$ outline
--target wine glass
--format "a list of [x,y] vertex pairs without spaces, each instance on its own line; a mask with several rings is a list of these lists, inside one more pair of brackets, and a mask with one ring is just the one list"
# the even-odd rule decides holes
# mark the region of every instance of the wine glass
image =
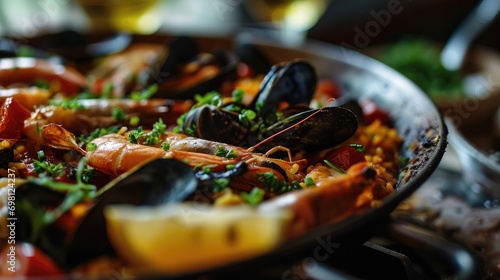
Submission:
[[299,45],[304,41],[307,32],[319,19],[323,14],[328,6],[330,0],[245,0],[244,4],[249,13],[255,20],[261,24],[278,30],[280,39],[287,45]]

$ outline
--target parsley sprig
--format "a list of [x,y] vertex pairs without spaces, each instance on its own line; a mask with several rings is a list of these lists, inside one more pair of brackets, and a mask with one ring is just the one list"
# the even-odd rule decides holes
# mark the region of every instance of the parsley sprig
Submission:
[[67,183],[54,181],[52,177],[42,176],[37,178],[29,177],[28,181],[55,191],[66,193],[65,197],[61,204],[51,210],[36,208],[26,200],[22,200],[20,203],[20,207],[32,217],[31,221],[32,225],[31,235],[29,239],[33,242],[39,239],[44,228],[51,224],[76,204],[87,199],[94,199],[96,192],[96,188],[94,185],[85,183],[83,179],[83,175],[86,168],[86,159],[84,156],[79,163],[76,172],[76,184]]
[[64,175],[64,166],[60,163],[56,164],[47,162],[46,159],[45,155],[43,151],[39,151],[38,154],[38,160],[33,160],[34,170],[35,173],[42,175],[55,177]]

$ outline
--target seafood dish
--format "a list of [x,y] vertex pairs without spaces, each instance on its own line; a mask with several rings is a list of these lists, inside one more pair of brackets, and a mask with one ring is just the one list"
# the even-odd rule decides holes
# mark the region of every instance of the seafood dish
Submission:
[[[47,277],[65,275],[103,276],[117,270],[132,275],[154,274],[175,275],[218,267],[264,254],[323,225],[333,225],[372,209],[383,208],[386,199],[396,194],[399,188],[414,181],[422,181],[427,175],[416,174],[423,165],[434,165],[440,159],[444,133],[440,127],[419,128],[419,136],[395,126],[394,113],[381,106],[377,98],[346,95],[337,81],[323,77],[314,62],[298,57],[282,60],[271,59],[247,45],[236,48],[201,50],[197,41],[187,37],[176,37],[163,43],[134,42],[123,51],[77,63],[57,63],[41,57],[2,57],[0,61],[0,188],[2,195],[2,276],[15,269],[18,275]],[[9,264],[10,255],[16,255],[16,265]]]

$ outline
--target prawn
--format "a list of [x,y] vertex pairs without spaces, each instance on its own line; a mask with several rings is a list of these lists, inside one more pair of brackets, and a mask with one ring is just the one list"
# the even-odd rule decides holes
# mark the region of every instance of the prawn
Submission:
[[362,194],[364,190],[372,188],[377,185],[377,172],[374,167],[365,162],[361,162],[350,167],[346,174],[339,176],[329,176],[320,169],[316,169],[307,174],[308,177],[314,177],[316,186],[303,191],[287,193],[263,202],[258,207],[259,210],[267,213],[279,210],[287,210],[291,211],[293,218],[287,232],[291,238],[304,234],[307,230],[316,226],[330,222],[337,221],[351,214],[357,210],[356,203],[358,197]]
[[[156,158],[172,158],[185,162],[194,168],[202,166],[209,166],[211,171],[224,171],[228,165],[235,165],[240,162],[248,164],[249,171],[233,182],[233,186],[249,192],[253,186],[265,187],[265,183],[258,181],[255,175],[271,172],[280,180],[285,180],[290,182],[303,180],[303,173],[299,171],[305,168],[306,160],[291,161],[269,158],[264,155],[250,152],[243,148],[222,143],[195,138],[168,132],[164,138],[165,142],[170,144],[170,148],[166,151],[159,147],[149,146],[138,144],[133,144],[129,142],[126,135],[111,134],[100,137],[90,142],[96,148],[86,152],[87,164],[92,167],[106,174],[117,176],[126,172],[137,165]],[[221,149],[234,152],[234,158],[227,158],[215,155]]]

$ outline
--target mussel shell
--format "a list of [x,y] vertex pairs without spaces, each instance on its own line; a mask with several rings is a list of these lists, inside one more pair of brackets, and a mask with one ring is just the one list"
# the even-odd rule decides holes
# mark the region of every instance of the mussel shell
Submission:
[[105,186],[98,198],[94,207],[90,210],[77,229],[69,245],[66,258],[67,266],[72,267],[102,255],[113,255],[114,251],[107,236],[103,209],[109,205],[114,204],[148,205],[151,206],[174,202],[183,201],[195,191],[197,186],[197,180],[191,167],[183,162],[171,159],[156,159],[145,164],[137,168],[130,173],[122,175]]
[[248,133],[248,128],[245,127],[239,122],[237,113],[232,112],[210,105],[204,105],[188,112],[184,121],[183,128],[183,132],[187,133],[188,129],[192,129],[196,137],[208,140],[236,145],[240,143]]
[[[311,110],[294,115],[267,128],[262,134],[260,139],[264,139],[273,135],[275,136],[268,141],[258,147],[255,151],[264,153],[277,146],[283,146],[289,149],[292,153],[296,153],[300,151],[311,152],[319,151],[339,144],[350,138],[354,134],[358,127],[358,123],[356,115],[347,109],[338,107],[327,107],[327,108]],[[275,135],[285,129],[295,125],[295,127],[281,134]],[[304,121],[302,121],[313,114],[313,116]]]
[[180,37],[173,38],[163,50],[151,67],[152,72],[144,76],[139,76],[139,83],[142,88],[143,89],[152,84],[160,84],[169,78],[170,78],[176,74],[175,72],[179,64],[187,62],[195,58],[199,52],[199,46],[192,38],[184,36],[178,36]]
[[[309,62],[299,59],[274,65],[262,81],[257,98],[251,103],[250,108],[255,110],[259,116],[265,119],[268,115],[274,111],[280,102],[285,101],[291,106],[299,104],[309,104],[314,94],[317,83],[317,75],[314,67]],[[259,103],[262,107],[258,106]]]

